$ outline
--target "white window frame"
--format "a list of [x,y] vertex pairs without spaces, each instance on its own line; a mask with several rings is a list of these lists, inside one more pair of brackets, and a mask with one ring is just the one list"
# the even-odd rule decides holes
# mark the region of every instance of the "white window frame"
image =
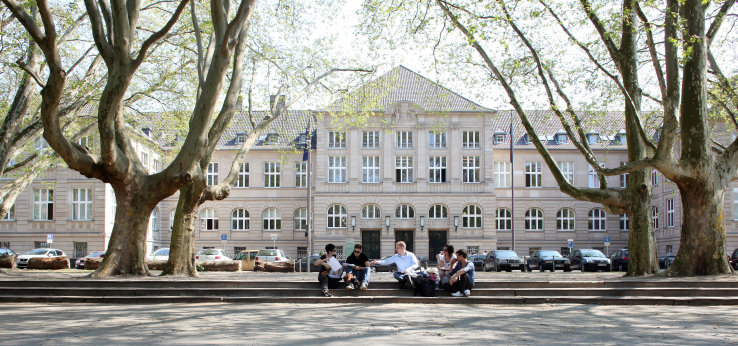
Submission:
[[670,228],[675,226],[675,214],[674,199],[667,199],[666,202],[666,228]]
[[476,205],[471,204],[464,207],[462,211],[462,227],[465,228],[475,229],[482,228],[483,215],[481,207]]
[[480,161],[481,161],[479,156],[464,156],[462,159],[462,183],[481,183],[480,168]]
[[346,156],[329,156],[328,159],[328,183],[346,183],[346,173],[347,169],[346,164]]
[[602,232],[607,231],[607,214],[605,210],[601,208],[592,208],[588,213],[588,231]]
[[463,149],[478,149],[481,147],[480,132],[478,131],[462,131],[462,145]]
[[362,136],[362,149],[380,149],[380,135],[379,131],[363,131]]
[[381,183],[380,168],[380,156],[362,156],[362,183]]
[[654,186],[658,186],[658,171],[655,169],[651,169],[651,185]]
[[239,175],[237,180],[234,185],[234,188],[248,188],[250,183],[249,174],[249,163],[247,162],[243,162],[240,167],[239,170]]
[[281,216],[279,210],[275,208],[268,208],[263,211],[262,216],[262,226],[264,231],[281,231]]
[[659,219],[659,212],[658,207],[654,206],[652,208],[652,227],[656,230],[660,228]]
[[219,228],[218,222],[217,211],[213,208],[203,208],[200,212],[200,231],[217,231]]
[[538,188],[542,187],[542,166],[541,162],[535,161],[526,161],[525,166],[525,186],[531,188]]
[[511,181],[511,172],[510,174],[511,163],[503,161],[501,162],[494,162],[494,175],[495,187],[510,187]]
[[575,231],[575,211],[571,208],[562,208],[557,211],[557,222],[556,226],[557,231],[562,232],[571,232]]
[[448,215],[449,215],[448,209],[445,205],[439,204],[435,204],[431,206],[430,207],[428,213],[428,218],[431,219],[448,219]]
[[250,215],[247,209],[243,208],[237,208],[232,211],[231,216],[231,229],[241,231],[248,231],[250,227]]
[[506,134],[502,133],[496,133],[498,134],[494,134],[494,143],[496,144],[500,144],[505,142],[506,138]]
[[294,230],[298,231],[299,230],[307,230],[308,226],[308,212],[307,208],[297,208],[294,213],[293,215],[294,223]]
[[[620,188],[626,188],[627,186],[627,181],[629,174],[627,173],[622,173],[624,174],[620,174]],[[627,162],[620,161],[620,166],[623,166],[627,164]]]
[[33,221],[49,221],[53,220],[53,200],[54,190],[50,189],[34,189],[33,214]]
[[77,221],[92,221],[92,201],[93,203],[92,189],[76,188],[72,190],[72,220]]
[[406,204],[401,204],[396,207],[395,212],[395,218],[398,219],[412,219],[415,217],[415,213],[414,208],[412,205]]
[[264,188],[279,188],[281,179],[281,166],[279,162],[264,162]]
[[[598,175],[596,170],[594,169],[592,165],[588,165],[588,187],[591,188],[600,188],[600,184],[599,175]],[[603,164],[600,165],[603,166]]]
[[149,221],[149,229],[153,231],[157,231],[159,230],[158,226],[159,220],[159,216],[160,210],[159,212],[159,208],[157,205],[152,211]]
[[525,224],[525,231],[543,231],[544,226],[543,223],[544,219],[542,210],[538,208],[531,208],[526,211],[524,220]]
[[307,161],[296,161],[295,164],[295,188],[307,188]]
[[444,183],[448,181],[447,176],[447,160],[446,156],[430,156],[429,159],[429,183]]
[[447,131],[429,131],[429,149],[447,149]]
[[147,169],[149,168],[149,154],[145,152],[141,152],[140,155],[140,159],[143,166]]
[[208,164],[206,176],[207,185],[210,186],[214,186],[218,184],[219,178],[218,173],[218,169],[219,165],[218,162],[212,162]]
[[14,221],[15,219],[15,211],[14,204],[13,204],[6,213],[6,214],[3,219],[3,221]]
[[620,214],[619,221],[620,231],[628,231],[630,228],[630,222],[628,217],[627,214]]
[[327,220],[326,227],[329,229],[342,229],[347,227],[347,221],[346,223],[347,215],[347,211],[345,207],[339,204],[335,204],[328,207],[327,212]]
[[396,131],[395,142],[395,147],[398,149],[411,149],[414,147],[413,140],[413,131]]
[[569,139],[567,134],[565,133],[559,133],[555,135],[557,144],[564,144],[569,142]]
[[558,164],[560,170],[563,176],[564,176],[568,183],[573,185],[574,183],[573,181],[574,177],[573,162],[569,161],[559,161]]
[[346,149],[346,131],[328,131],[328,149]]
[[169,230],[172,231],[173,229],[173,225],[175,218],[175,214],[176,210],[171,210],[169,216]]
[[504,208],[496,208],[495,226],[497,231],[511,231],[512,227],[512,213],[510,209]]
[[367,204],[363,206],[362,207],[361,219],[380,219],[381,217],[381,210],[378,205],[374,204]]
[[396,162],[395,171],[395,179],[397,183],[413,183],[414,179],[413,157],[411,156],[396,156],[395,164]]

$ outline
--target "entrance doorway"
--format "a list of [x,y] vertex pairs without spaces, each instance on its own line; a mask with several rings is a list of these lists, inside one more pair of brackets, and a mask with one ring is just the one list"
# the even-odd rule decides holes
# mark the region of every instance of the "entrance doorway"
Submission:
[[406,244],[406,250],[412,252],[414,252],[414,234],[413,236],[414,231],[397,231],[396,229],[395,234],[395,243],[400,241],[404,241]]
[[429,237],[429,257],[428,257],[431,262],[436,262],[436,256],[442,251],[448,240],[448,231],[429,231],[428,235]]
[[362,248],[363,252],[368,258],[373,259],[377,259],[381,258],[380,253],[380,230],[362,230]]

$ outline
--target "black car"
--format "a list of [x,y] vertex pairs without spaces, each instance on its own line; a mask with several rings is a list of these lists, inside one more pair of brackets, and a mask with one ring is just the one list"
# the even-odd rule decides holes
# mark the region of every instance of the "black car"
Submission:
[[570,260],[567,258],[562,256],[558,251],[550,250],[537,250],[529,258],[526,266],[528,271],[532,271],[534,269],[538,269],[541,271],[548,269],[552,271],[556,269],[562,269],[567,272],[571,271]]
[[481,254],[474,254],[476,255],[472,255],[468,256],[468,261],[473,262],[475,271],[482,271],[484,266],[484,263],[485,255]]
[[611,261],[613,270],[622,271],[627,271],[628,265],[628,249],[619,249],[611,253],[609,257]]
[[[374,272],[393,272],[397,271],[397,267],[396,264],[392,263],[393,264],[382,265],[376,264],[378,265],[371,265],[371,269],[372,268]],[[377,260],[385,260],[391,257],[392,256],[385,256],[380,259]],[[372,261],[371,259],[370,262]]]
[[570,256],[570,263],[572,269],[576,268],[582,271],[611,271],[611,261],[607,257],[607,256],[600,251],[595,249],[579,249],[574,251]]
[[675,259],[675,256],[671,255],[666,255],[668,256],[663,256],[659,258],[659,265],[660,269],[666,269],[671,266]]
[[483,267],[484,271],[498,271],[504,270],[510,273],[513,269],[518,270],[525,271],[525,266],[524,261],[515,251],[509,250],[496,250],[488,253],[487,257],[483,260]]

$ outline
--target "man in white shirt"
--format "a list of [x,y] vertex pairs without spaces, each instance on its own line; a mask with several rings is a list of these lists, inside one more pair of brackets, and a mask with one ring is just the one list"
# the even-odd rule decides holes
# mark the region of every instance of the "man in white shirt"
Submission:
[[395,279],[402,284],[403,282],[406,287],[414,287],[412,280],[412,276],[414,276],[416,270],[420,267],[419,262],[415,255],[411,252],[406,250],[406,245],[404,241],[400,241],[396,243],[396,254],[391,257],[384,260],[376,260],[372,261],[372,264],[377,265],[377,264],[381,265],[396,264],[398,271],[394,273]]

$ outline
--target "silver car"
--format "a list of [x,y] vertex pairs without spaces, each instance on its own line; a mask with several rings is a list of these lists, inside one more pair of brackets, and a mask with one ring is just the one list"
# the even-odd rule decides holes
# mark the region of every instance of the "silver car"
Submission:
[[290,259],[284,254],[283,250],[277,249],[262,249],[257,253],[255,261],[266,262],[286,262]]
[[198,261],[230,261],[231,259],[227,252],[222,249],[201,249],[194,258]]
[[58,249],[42,248],[38,248],[29,251],[24,254],[17,257],[16,263],[18,268],[27,268],[29,259],[31,258],[46,257],[50,258],[57,257],[66,257],[66,255],[63,251]]

